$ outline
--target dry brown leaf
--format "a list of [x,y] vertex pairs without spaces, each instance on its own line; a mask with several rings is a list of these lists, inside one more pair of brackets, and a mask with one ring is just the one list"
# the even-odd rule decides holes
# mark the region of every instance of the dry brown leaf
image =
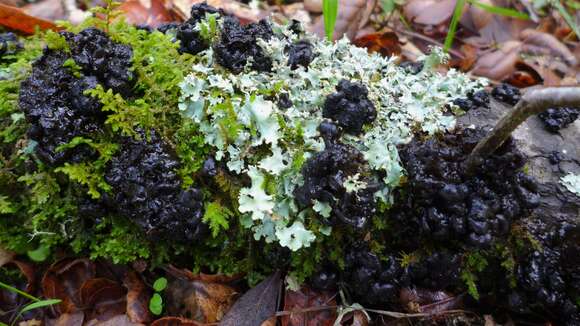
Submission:
[[[340,0],[339,5],[339,11],[335,26],[333,37],[334,40],[341,39],[345,34],[349,39],[353,40],[360,29],[364,27],[368,21],[370,15],[376,4],[376,0],[371,0],[367,1],[363,0]],[[312,26],[311,31],[318,35],[319,37],[323,38],[325,37],[324,24],[324,20],[320,19]]]
[[440,25],[450,19],[453,13],[456,1],[454,0],[411,0],[404,6],[403,10],[404,14],[409,22],[425,25]]
[[37,27],[41,30],[58,30],[55,24],[49,21],[31,16],[20,9],[0,4],[0,26],[9,29],[14,30],[23,34],[31,35],[35,33]]
[[438,314],[445,311],[461,308],[463,304],[463,295],[456,296],[443,291],[434,291],[425,289],[407,288],[403,288],[400,292],[400,301],[403,306],[407,308],[410,312],[423,313]]
[[399,39],[395,33],[391,31],[387,31],[385,32],[379,32],[365,35],[361,37],[357,37],[353,42],[354,45],[361,47],[367,48],[370,53],[376,52],[386,57],[397,56],[401,54],[401,47],[399,43]]
[[126,311],[126,290],[118,283],[105,278],[95,278],[84,282],[79,292],[79,300],[82,307],[86,309],[86,319],[90,320],[95,319],[102,321],[108,320],[118,315],[124,315]]
[[204,326],[204,324],[196,322],[196,321],[189,319],[178,317],[164,317],[162,318],[157,320],[152,323],[151,326]]
[[500,45],[498,49],[480,56],[475,65],[472,71],[475,75],[486,77],[498,81],[508,77],[515,71],[515,64],[519,58],[519,53],[521,49],[521,42],[517,41],[509,41]]
[[526,46],[525,50],[526,52],[535,50],[533,46],[543,48],[549,50],[551,54],[557,56],[561,58],[567,63],[572,66],[575,66],[578,62],[573,53],[569,50],[567,46],[561,42],[551,34],[546,33],[530,29],[527,29],[521,32],[520,36]]
[[199,281],[211,283],[220,283],[225,284],[233,282],[241,279],[245,275],[241,274],[228,275],[220,274],[207,274],[203,273],[195,274],[187,269],[180,269],[172,265],[168,265],[165,269],[167,273],[177,278],[186,279],[192,281]]
[[22,321],[18,323],[18,326],[42,326],[43,324],[44,323],[40,320],[36,319],[29,319],[31,320]]
[[48,298],[54,298],[62,300],[61,304],[50,307],[54,310],[60,313],[68,313],[77,311],[80,305],[78,296],[79,290],[84,282],[95,277],[95,267],[93,263],[87,259],[64,259],[53,264],[45,273],[41,283],[43,295]]
[[178,279],[170,282],[166,291],[168,304],[167,307],[168,311],[171,315],[182,316],[188,316],[197,321],[203,323],[212,323],[221,320],[234,302],[236,291],[231,287],[225,284],[200,281],[191,281]]
[[277,324],[277,317],[273,316],[275,317],[272,317],[263,322],[260,326],[276,326]]
[[171,1],[161,0],[130,0],[120,4],[122,5],[118,8],[125,13],[125,18],[129,23],[137,25],[147,25],[155,28],[164,23],[166,23],[180,20],[178,15],[174,13],[173,7]]
[[207,4],[214,7],[223,9],[227,13],[231,14],[239,18],[242,23],[246,23],[258,21],[262,13],[251,9],[246,5],[240,2],[231,0],[172,0],[172,3],[177,11],[185,18],[189,18],[192,5],[208,1]]
[[323,1],[321,0],[304,0],[304,7],[307,11],[315,14],[319,14],[322,13],[323,7]]
[[318,292],[306,287],[304,287],[297,291],[287,290],[284,299],[284,311],[298,311],[298,313],[281,317],[282,326],[328,326],[333,325],[337,317],[336,309],[323,310],[315,312],[301,313],[300,310],[311,308],[336,305],[336,295],[329,292]]
[[83,324],[84,320],[84,313],[80,311],[76,311],[78,312],[70,313],[66,313],[62,314],[56,319],[52,325],[57,326],[78,326]]
[[8,263],[12,261],[15,255],[15,253],[11,251],[5,250],[5,249],[0,247],[0,267],[1,267]]
[[44,0],[31,3],[21,8],[31,16],[38,18],[43,19],[50,21],[60,20],[64,20],[68,17],[62,0]]
[[353,315],[353,318],[351,326],[367,326],[369,325],[369,321],[367,317],[363,312],[359,311],[355,311]]
[[86,326],[143,326],[146,324],[136,323],[132,322],[127,315],[123,314],[121,315],[117,315],[104,321],[100,321],[96,319],[91,320],[83,325]]
[[149,290],[137,273],[133,271],[128,271],[123,282],[128,291],[126,298],[127,303],[126,306],[126,312],[130,320],[135,323],[146,323],[150,322],[152,318],[148,307],[150,296]]

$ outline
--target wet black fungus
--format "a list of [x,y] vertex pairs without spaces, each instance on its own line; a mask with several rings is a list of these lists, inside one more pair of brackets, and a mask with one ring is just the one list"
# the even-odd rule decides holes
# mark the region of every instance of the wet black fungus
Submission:
[[334,121],[343,128],[346,133],[353,134],[360,134],[364,125],[373,122],[376,118],[377,112],[373,104],[368,98],[368,91],[365,85],[355,82],[351,82],[347,80],[341,80],[336,88],[337,92],[329,95],[325,101],[323,109],[323,117],[330,119]]
[[489,95],[486,91],[483,90],[468,94],[467,98],[462,98],[454,100],[453,103],[461,108],[462,110],[467,111],[481,107],[485,108],[489,108]]
[[577,120],[580,115],[580,108],[560,107],[562,108],[551,108],[546,111],[539,114],[538,116],[543,123],[545,129],[553,133],[557,133],[561,129],[565,128],[572,123]]
[[289,57],[288,64],[292,70],[298,69],[299,65],[307,69],[309,65],[314,58],[313,46],[309,41],[301,40],[294,43],[288,47],[287,52]]
[[138,225],[152,238],[169,239],[182,242],[201,239],[205,236],[207,228],[201,221],[203,214],[203,196],[200,190],[195,188],[183,189],[176,170],[179,166],[178,160],[167,144],[155,132],[151,131],[150,140],[146,141],[146,135],[141,133],[142,141],[127,137],[121,140],[119,153],[108,163],[105,175],[105,181],[112,187],[112,194],[106,198],[105,202],[118,214],[133,221]]
[[171,22],[167,23],[164,23],[162,24],[157,27],[157,31],[161,32],[162,33],[166,33],[172,30],[174,30],[178,29],[181,24],[180,24],[176,22]]
[[68,33],[64,34],[68,41],[74,61],[82,68],[83,74],[93,76],[103,85],[105,89],[111,89],[115,92],[125,96],[131,95],[135,79],[133,73],[130,69],[132,65],[132,50],[130,46],[113,42],[105,32],[95,28],[88,28],[76,34]]
[[412,239],[422,236],[441,242],[455,241],[466,247],[487,248],[497,239],[507,236],[513,221],[528,216],[531,210],[539,204],[539,198],[535,181],[521,171],[525,163],[525,158],[516,148],[513,140],[508,141],[484,162],[475,176],[466,175],[462,165],[463,161],[477,143],[486,133],[480,129],[466,129],[455,134],[446,134],[440,139],[430,139],[424,142],[415,140],[400,150],[401,159],[407,172],[408,181],[395,195],[395,206],[390,215],[398,225],[402,232]]
[[575,302],[580,294],[580,225],[575,222],[563,221],[547,224],[541,221],[528,228],[532,235],[539,243],[541,249],[532,247],[528,249],[526,253],[518,257],[516,271],[516,287],[511,290],[506,301],[512,310],[521,313],[529,313],[533,311],[544,314],[561,321],[563,325],[578,325],[580,321],[580,309]]
[[337,288],[339,279],[339,275],[336,269],[329,264],[325,264],[323,268],[315,273],[314,275],[310,277],[309,283],[314,289],[321,290],[333,290]]
[[500,85],[493,88],[491,95],[496,99],[503,102],[513,105],[517,104],[521,98],[521,94],[519,89],[506,83]]
[[450,252],[445,250],[441,251],[437,251],[425,257],[421,257],[418,261],[409,265],[409,273],[412,284],[419,287],[434,290],[454,290],[462,285],[462,281],[460,277],[462,262],[460,254]]
[[223,15],[223,11],[217,9],[209,5],[205,2],[192,6],[190,18],[177,27],[176,37],[180,42],[180,47],[179,51],[182,53],[197,54],[209,48],[210,45],[208,41],[202,38],[200,32],[195,30],[196,25],[205,18],[207,14],[212,14]]
[[353,246],[347,254],[345,258],[345,268],[344,277],[345,285],[349,290],[350,294],[359,302],[373,306],[395,305],[399,299],[399,293],[402,288],[409,285],[409,271],[401,266],[395,255],[386,255],[380,258],[375,254],[371,252],[366,248],[362,247]]
[[22,45],[18,40],[16,34],[9,32],[4,33],[0,33],[0,59],[5,55],[12,55],[24,47]]
[[332,209],[330,223],[344,223],[359,229],[363,228],[376,211],[376,201],[373,194],[377,189],[370,185],[355,192],[348,192],[344,186],[344,183],[348,177],[360,173],[366,164],[361,152],[351,146],[338,143],[329,143],[325,150],[308,159],[303,168],[304,184],[296,189],[294,193],[298,203],[305,207],[310,207],[314,200],[328,203]]
[[90,76],[75,77],[68,68],[62,67],[68,58],[65,54],[46,49],[41,58],[33,63],[31,75],[22,82],[19,97],[19,106],[24,113],[30,125],[28,132],[28,137],[36,142],[35,152],[42,161],[50,165],[60,164],[65,161],[78,162],[91,157],[95,154],[87,145],[81,145],[67,150],[57,151],[57,147],[68,143],[76,136],[86,136],[99,131],[106,118],[106,114],[101,111],[101,104],[97,99],[83,94],[85,90],[93,88],[98,84],[97,78]]
[[280,108],[285,109],[291,108],[293,105],[293,103],[287,93],[282,93],[278,95],[278,98],[277,103]]
[[217,175],[217,163],[213,157],[210,157],[204,161],[201,172],[203,176],[206,176],[213,177]]
[[273,32],[269,23],[265,20],[242,26],[238,19],[234,17],[228,16],[223,19],[223,24],[220,39],[214,46],[217,62],[222,66],[237,74],[243,71],[249,59],[252,61],[251,68],[257,71],[267,72],[271,71],[272,65],[272,60],[262,50],[257,41],[259,39],[268,40],[273,36]]

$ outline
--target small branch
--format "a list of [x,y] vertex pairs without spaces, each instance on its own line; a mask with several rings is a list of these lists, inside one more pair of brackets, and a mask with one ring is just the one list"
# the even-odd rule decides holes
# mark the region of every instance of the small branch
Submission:
[[580,107],[580,86],[564,86],[562,87],[534,88],[527,91],[513,109],[504,115],[490,133],[479,142],[467,158],[464,164],[468,174],[474,174],[485,158],[497,150],[509,137],[514,130],[530,116],[543,112],[550,108],[565,107]]

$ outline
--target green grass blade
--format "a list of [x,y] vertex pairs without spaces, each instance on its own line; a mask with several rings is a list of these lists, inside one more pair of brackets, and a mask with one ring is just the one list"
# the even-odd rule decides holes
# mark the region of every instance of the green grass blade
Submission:
[[514,9],[496,6],[486,4],[476,0],[468,0],[469,3],[484,10],[493,14],[515,18],[525,20],[529,20],[530,18],[528,14],[520,12]]
[[20,295],[31,300],[37,302],[41,300],[25,292],[11,286],[2,282],[0,282],[0,288],[3,288],[9,291]]
[[559,12],[563,17],[566,22],[569,26],[574,32],[579,39],[580,37],[580,29],[578,25],[576,24],[574,19],[560,2],[556,0],[551,2],[553,5]]
[[459,21],[462,15],[464,4],[465,6],[465,0],[457,0],[454,11],[446,37],[444,45],[444,51],[447,51],[446,52],[450,49],[454,39]]
[[332,39],[338,14],[338,0],[323,0],[323,10],[324,26],[326,35],[328,40],[332,41]]
[[58,304],[62,301],[59,299],[46,299],[48,300],[43,300],[31,303],[22,308],[22,309],[19,314],[21,315],[25,313],[26,312],[36,309],[45,307],[57,304]]

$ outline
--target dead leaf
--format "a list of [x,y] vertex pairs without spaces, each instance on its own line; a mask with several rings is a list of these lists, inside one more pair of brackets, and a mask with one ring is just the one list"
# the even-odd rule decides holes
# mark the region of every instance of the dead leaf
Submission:
[[129,0],[122,3],[119,9],[125,13],[125,17],[128,22],[135,25],[146,25],[155,28],[164,23],[166,23],[180,20],[179,15],[175,13],[171,2],[163,0]]
[[277,319],[279,319],[275,316],[272,317],[263,322],[260,326],[277,326]]
[[543,74],[539,72],[539,67],[528,64],[524,61],[518,60],[515,64],[516,71],[503,81],[519,88],[523,88],[530,87],[535,85],[542,84],[545,80],[542,75],[548,75],[551,83],[554,76],[553,72],[546,70]]
[[80,311],[76,311],[78,312],[70,313],[65,313],[60,315],[55,321],[53,325],[56,326],[78,326],[83,324],[84,320],[84,313]]
[[128,291],[126,298],[127,303],[126,306],[126,312],[131,322],[138,323],[148,323],[152,318],[149,309],[149,303],[150,295],[149,291],[144,283],[137,273],[133,271],[128,271],[123,282]]
[[318,14],[322,13],[322,5],[323,1],[321,0],[304,0],[304,7],[307,11],[311,13]]
[[530,29],[525,29],[520,35],[520,36],[524,43],[528,47],[527,51],[531,51],[534,46],[540,47],[549,50],[551,54],[557,56],[561,58],[567,63],[572,66],[575,66],[578,62],[575,57],[573,53],[568,49],[568,47],[561,42],[556,38],[550,34]]
[[178,317],[164,317],[162,318],[157,320],[152,323],[151,326],[203,326],[204,324],[196,322],[196,321],[189,319]]
[[401,49],[397,35],[391,31],[387,31],[385,32],[379,32],[365,35],[361,37],[357,37],[354,41],[353,44],[357,46],[367,48],[370,53],[376,52],[386,57],[397,56],[401,54]]
[[265,280],[252,289],[247,292],[237,301],[219,324],[221,326],[254,326],[259,325],[264,321],[274,315],[277,309],[277,300],[280,293],[282,282],[281,274],[277,271]]
[[0,247],[0,267],[1,267],[8,263],[12,261],[15,255],[15,253],[11,251],[5,250],[4,248]]
[[[333,37],[334,40],[340,39],[345,35],[352,40],[355,38],[356,34],[368,21],[369,17],[376,5],[376,0],[340,0],[338,16],[336,22]],[[324,22],[321,18],[312,26],[311,31],[325,39]]]
[[85,326],[144,326],[144,324],[132,322],[127,315],[123,314],[122,315],[118,315],[104,321],[100,321],[95,319],[91,320],[84,325]]
[[463,304],[463,295],[456,296],[444,291],[434,291],[425,289],[409,288],[403,288],[400,293],[400,301],[403,306],[407,308],[407,310],[411,312],[437,314],[446,311],[460,308]]
[[[24,279],[10,285],[32,295],[36,295],[35,291],[37,287],[35,275],[35,270],[34,265],[24,262],[16,260],[13,260],[3,265],[2,270],[17,269],[24,278]],[[13,314],[16,314],[21,306],[28,302],[28,300],[14,292],[2,288],[0,291],[0,321],[10,324]],[[42,308],[25,313],[22,317],[25,319],[41,318],[43,314]]]
[[30,16],[49,21],[63,20],[67,18],[67,14],[65,9],[63,5],[63,1],[59,0],[45,0],[31,3],[21,8]]
[[355,311],[353,316],[353,320],[351,326],[367,326],[369,325],[369,321],[367,317],[363,312],[359,311]]
[[515,70],[515,64],[519,58],[519,53],[522,44],[518,41],[509,41],[500,45],[498,49],[480,56],[475,65],[472,72],[477,75],[500,81],[512,74]]
[[456,0],[412,0],[405,5],[403,9],[404,14],[408,21],[419,24],[426,25],[438,25],[444,23],[451,18],[455,6]]
[[25,34],[30,35],[34,34],[37,26],[41,30],[58,30],[55,24],[49,21],[34,17],[27,14],[23,11],[17,8],[4,5],[5,4],[0,4],[0,26]]
[[171,1],[174,6],[175,11],[179,13],[185,20],[190,16],[190,12],[192,5],[204,2],[213,7],[223,9],[227,13],[238,17],[243,24],[258,21],[262,13],[258,10],[254,10],[243,3],[237,1],[225,0],[173,0]]
[[[307,287],[303,287],[298,291],[287,290],[284,299],[284,311],[299,311],[304,309],[336,305],[336,294],[329,292],[321,292],[313,290]],[[328,326],[333,325],[337,317],[336,309],[330,309],[313,312],[292,314],[281,318],[282,326]]]
[[118,315],[125,314],[126,310],[126,290],[118,283],[105,278],[95,278],[86,281],[79,290],[79,300],[83,308],[88,308],[86,319],[96,319],[100,321],[108,320]]
[[95,266],[89,259],[64,259],[52,265],[45,273],[41,283],[43,293],[44,297],[60,299],[63,301],[58,305],[50,307],[59,313],[68,313],[77,311],[80,307],[80,303],[78,294],[80,289],[85,282],[95,277]]
[[212,282],[196,281],[179,279],[170,281],[166,291],[168,304],[167,308],[170,315],[186,316],[202,323],[213,323],[222,319],[228,310],[232,307],[237,293],[234,288],[224,284]]
[[31,320],[22,321],[18,323],[18,326],[42,326],[43,324],[44,323],[40,320],[34,319],[29,319]]
[[173,276],[177,278],[187,279],[193,281],[200,281],[210,283],[220,283],[225,284],[233,282],[239,280],[243,278],[244,274],[235,274],[230,276],[222,274],[203,274],[205,273],[193,274],[189,269],[180,269],[172,265],[165,268],[166,272]]

